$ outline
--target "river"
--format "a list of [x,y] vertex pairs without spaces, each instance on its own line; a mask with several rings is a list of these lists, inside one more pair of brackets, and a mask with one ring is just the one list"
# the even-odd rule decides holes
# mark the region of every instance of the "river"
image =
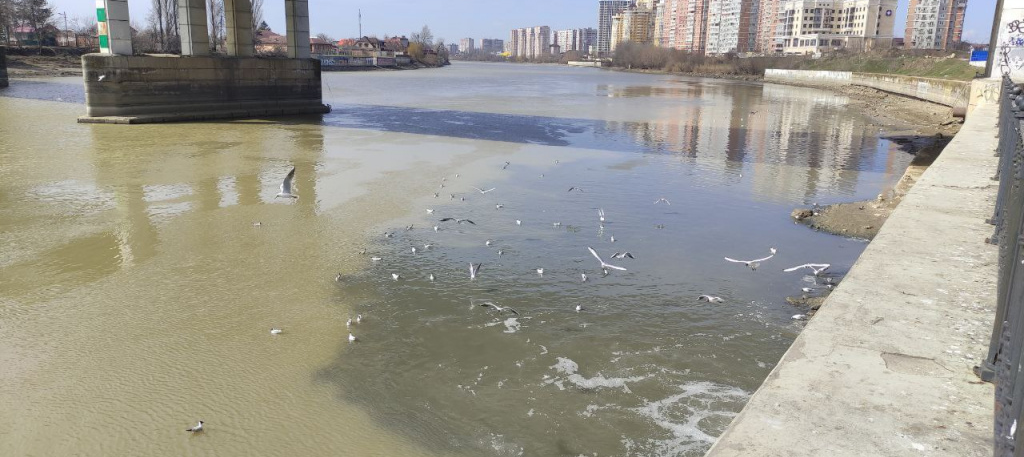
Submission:
[[[830,275],[840,280],[866,246],[864,241],[817,233],[789,219],[793,207],[871,198],[893,186],[911,160],[868,117],[846,108],[846,97],[814,89],[539,65],[460,63],[438,70],[324,74],[324,98],[334,109],[325,117],[129,126],[76,124],[83,111],[80,78],[13,80],[0,99],[0,455],[404,455],[408,456],[553,455],[701,455],[725,428],[803,327],[791,316],[807,312],[785,302],[816,279],[782,269],[809,262],[831,263]],[[275,198],[281,180],[294,165],[297,200]],[[779,253],[755,270],[722,259],[766,257],[773,246]],[[603,273],[587,246],[626,271]],[[486,301],[514,308],[518,315],[478,306]],[[199,419],[207,425],[200,435],[184,432]],[[483,263],[476,280],[469,279],[469,263]],[[723,303],[697,301],[699,294],[721,296]],[[610,259],[613,253],[627,251],[636,258]],[[438,222],[448,216],[476,223]]]

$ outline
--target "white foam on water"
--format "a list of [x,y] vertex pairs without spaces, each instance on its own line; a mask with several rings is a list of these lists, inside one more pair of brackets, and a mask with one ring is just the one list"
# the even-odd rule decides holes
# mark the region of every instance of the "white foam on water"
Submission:
[[[679,386],[682,392],[660,400],[654,400],[633,410],[640,415],[647,418],[666,431],[670,436],[663,439],[651,439],[641,442],[629,440],[624,443],[631,452],[648,455],[681,455],[706,450],[720,435],[750,394],[739,388],[705,381],[685,383]],[[710,425],[715,429],[708,429]]]
[[521,324],[519,323],[517,318],[508,318],[503,322],[506,327],[505,333],[515,333],[521,328]]
[[521,446],[506,441],[504,435],[496,434],[491,433],[489,446],[497,453],[494,455],[505,456],[523,456],[526,450]]
[[593,390],[601,388],[622,388],[624,392],[630,393],[627,382],[637,382],[645,379],[651,376],[642,376],[619,378],[607,378],[598,372],[594,377],[586,378],[578,373],[579,368],[578,364],[570,359],[558,356],[556,364],[550,367],[560,374],[567,376],[564,378],[555,378],[545,382],[549,384],[555,383],[562,390],[564,390],[563,380],[571,383],[580,389],[587,390]]

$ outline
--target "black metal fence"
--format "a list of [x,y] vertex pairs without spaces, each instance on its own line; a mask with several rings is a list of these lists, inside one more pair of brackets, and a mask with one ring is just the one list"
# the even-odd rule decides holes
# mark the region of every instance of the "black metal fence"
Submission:
[[988,221],[996,227],[989,242],[999,245],[997,300],[995,322],[988,355],[977,371],[983,380],[995,382],[994,455],[998,457],[1024,457],[1024,433],[1016,434],[1018,423],[1024,428],[1024,360],[1024,248],[1024,234],[1022,224],[1024,213],[1024,139],[1022,135],[1022,122],[1024,118],[1024,92],[1021,87],[1004,76],[1000,102],[997,155],[999,163],[995,180],[1000,181],[993,217]]

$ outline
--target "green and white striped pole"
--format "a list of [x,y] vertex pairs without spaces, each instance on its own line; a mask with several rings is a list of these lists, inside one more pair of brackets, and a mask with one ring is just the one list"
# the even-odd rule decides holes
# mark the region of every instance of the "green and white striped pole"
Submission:
[[127,0],[96,0],[97,14],[97,24],[100,52],[105,54],[120,55],[133,55],[131,37],[130,18]]

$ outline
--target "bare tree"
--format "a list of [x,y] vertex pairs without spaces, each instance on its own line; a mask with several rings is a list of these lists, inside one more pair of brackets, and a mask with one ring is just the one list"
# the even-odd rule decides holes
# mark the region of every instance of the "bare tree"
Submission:
[[164,32],[166,37],[165,44],[165,52],[180,52],[181,47],[179,29],[179,19],[178,0],[163,0],[164,22]]
[[0,0],[0,44],[8,44],[13,38],[12,30],[13,30],[15,18],[14,9],[14,4],[13,0]]
[[253,43],[258,45],[258,33],[260,32],[263,21],[263,6],[264,0],[251,0],[251,7],[252,15],[251,28],[253,35]]
[[337,41],[332,37],[330,36],[325,33],[320,33],[316,35],[316,38],[322,40],[326,42],[332,42]]
[[207,0],[210,18],[209,27],[211,50],[215,52],[218,50],[218,46],[222,38],[226,35],[225,10],[224,0]]

